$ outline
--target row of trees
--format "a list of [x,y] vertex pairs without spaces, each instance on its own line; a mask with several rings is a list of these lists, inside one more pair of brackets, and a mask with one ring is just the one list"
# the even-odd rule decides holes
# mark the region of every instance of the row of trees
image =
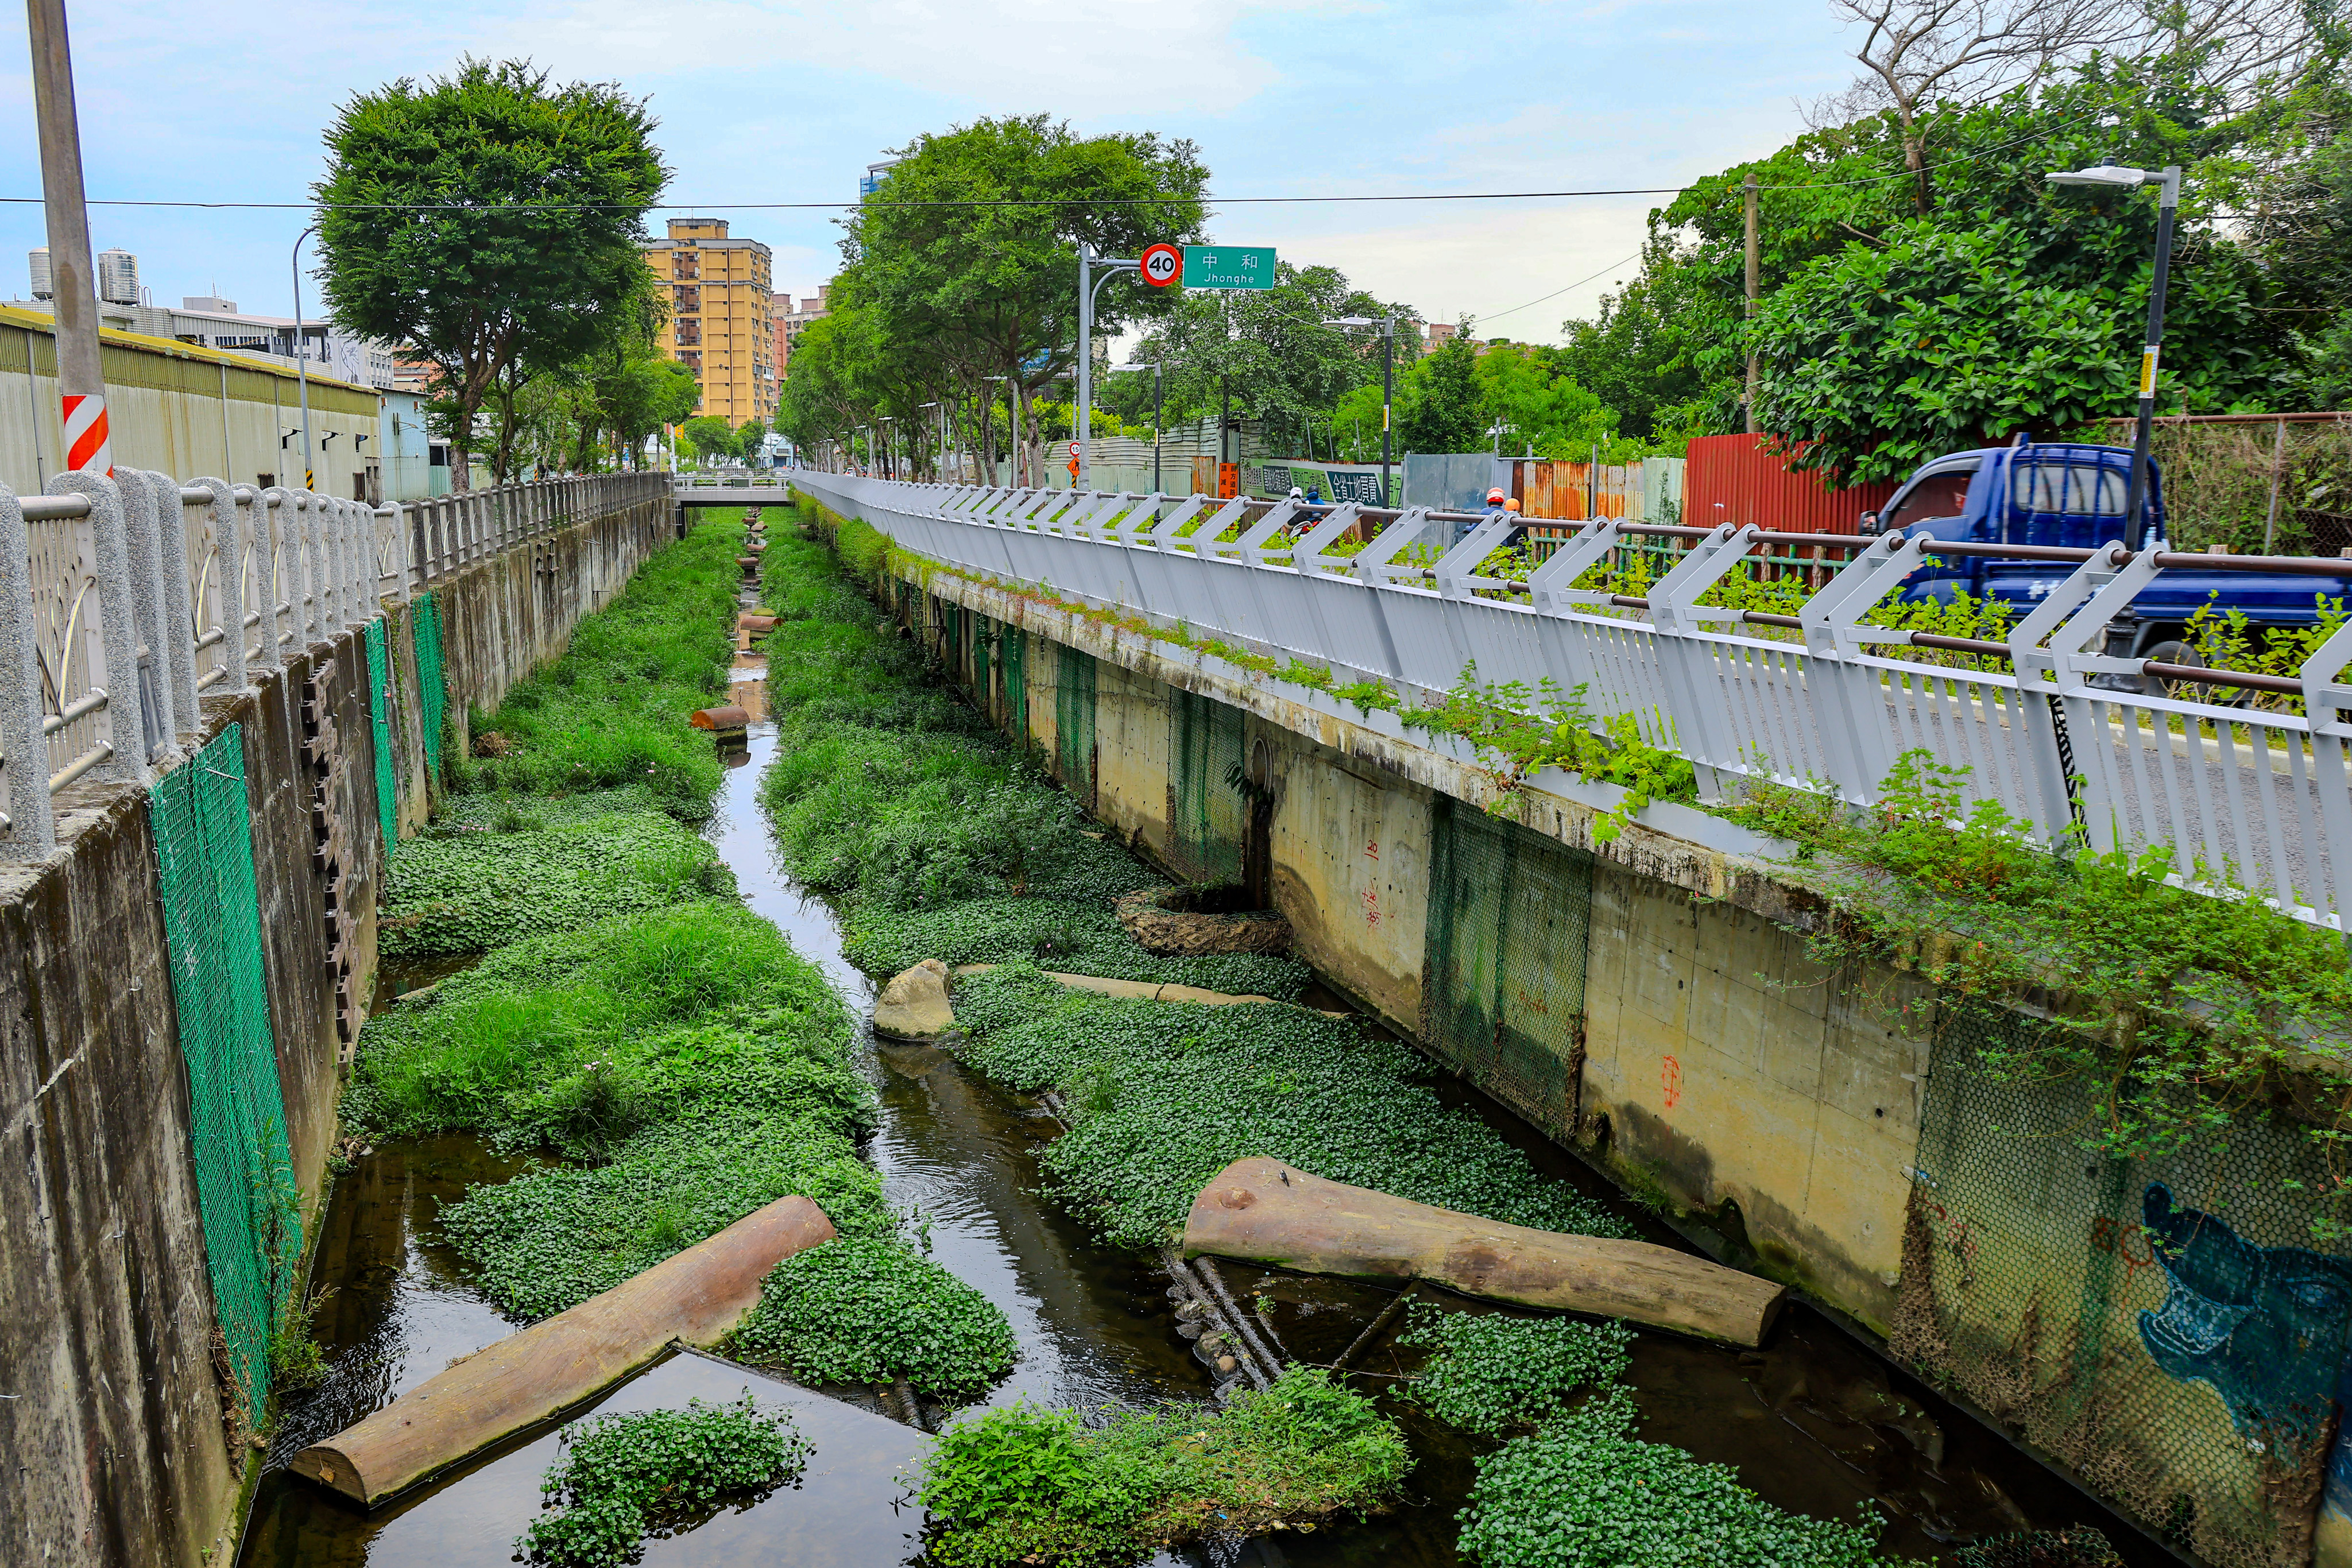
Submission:
[[313,190],[320,204],[320,275],[331,318],[346,331],[406,345],[432,362],[436,417],[454,448],[453,483],[467,486],[473,456],[483,453],[498,482],[532,465],[577,470],[635,458],[649,434],[692,413],[700,393],[692,371],[658,353],[656,341],[668,302],[643,259],[646,215],[669,179],[645,102],[611,83],[556,85],[527,62],[466,59],[452,75],[420,83],[405,78],[345,103],[327,134],[328,174]]
[[[2352,96],[2345,68],[2347,37],[2330,8],[2270,0],[2190,0],[2147,10],[2040,0],[1835,0],[1865,28],[1855,89],[1815,109],[1816,128],[1769,157],[1705,178],[1653,214],[1640,274],[1587,320],[1567,322],[1560,368],[1618,413],[1628,434],[1655,439],[1743,427],[1746,355],[1759,357],[1756,426],[1804,444],[1798,461],[1858,481],[1896,477],[1927,456],[2024,431],[2062,434],[2131,410],[2154,254],[2153,194],[2051,186],[2046,172],[2105,162],[2185,169],[2179,236],[2168,297],[2160,406],[2169,413],[2336,407],[2352,392]],[[1751,319],[1744,302],[1744,181],[1759,183],[1760,298]]]
[[[2151,195],[2052,187],[2047,172],[2102,162],[2186,169],[2161,386],[2168,413],[2331,407],[2352,397],[2352,102],[2341,0],[2185,0],[2123,8],[2085,0],[1830,0],[1856,28],[1856,82],[1812,109],[1812,129],[1773,154],[1702,179],[1653,214],[1638,274],[1550,348],[1461,338],[1424,358],[1415,313],[1355,287],[1337,267],[1283,264],[1275,289],[1244,294],[1159,292],[1119,278],[1101,291],[1103,330],[1143,327],[1137,361],[1160,364],[1166,423],[1251,418],[1294,455],[1364,461],[1380,454],[1379,335],[1328,325],[1337,317],[1398,318],[1395,450],[1491,450],[1618,461],[1748,425],[1746,361],[1759,361],[1753,422],[1850,482],[1897,476],[1930,455],[2026,430],[2063,434],[2129,410],[2151,271],[2155,207]],[[1081,140],[1043,118],[981,122],[917,141],[846,225],[837,311],[800,340],[778,422],[808,450],[893,418],[902,449],[929,450],[943,404],[951,444],[996,455],[1008,442],[1013,388],[1031,450],[1070,433],[1067,411],[1050,398],[1075,364],[1076,246],[1130,256],[1143,242],[1197,239],[1206,173],[1192,146],[1147,134]],[[1149,433],[1155,413],[1152,374],[1100,379],[1097,432]],[[1759,183],[1760,279],[1755,309],[1745,299],[1743,184]]]

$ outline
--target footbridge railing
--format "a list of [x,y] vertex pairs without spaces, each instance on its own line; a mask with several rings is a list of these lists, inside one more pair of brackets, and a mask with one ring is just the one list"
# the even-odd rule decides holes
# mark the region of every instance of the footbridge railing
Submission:
[[[1963,803],[1991,800],[2046,842],[2074,837],[2099,852],[2161,847],[2179,883],[2227,897],[2251,894],[2299,918],[2341,929],[2352,902],[2352,688],[2337,679],[2352,658],[2352,624],[2329,636],[2293,676],[2208,671],[2105,655],[2105,627],[2164,570],[2254,570],[2341,577],[2344,562],[2126,551],[2121,546],[2036,554],[2071,570],[2000,641],[1944,636],[1873,623],[1870,615],[1934,554],[2005,551],[1893,533],[1869,538],[1594,521],[1581,526],[1523,580],[1479,574],[1522,519],[1277,501],[907,484],[795,470],[791,484],[836,513],[864,518],[908,549],[965,571],[1330,669],[1337,679],[1381,680],[1406,695],[1451,690],[1472,664],[1480,682],[1577,691],[1598,722],[1631,717],[1644,738],[1690,758],[1710,799],[1740,779],[1826,792],[1856,805],[1872,801],[1904,754],[1921,750],[1961,774]],[[1755,552],[1797,545],[1847,557],[1791,617],[1699,602]],[[1639,597],[1577,584],[1613,552],[1654,534],[1684,546],[1674,567]],[[2302,712],[2231,705],[2254,692]]]
[[383,507],[278,486],[259,487],[117,467],[112,474],[60,474],[44,495],[22,497],[0,485],[0,782],[7,800],[0,822],[0,860],[41,859],[56,845],[51,796],[87,775],[140,784],[198,733],[202,696],[247,690],[253,670],[281,665],[289,654],[376,618],[386,597],[401,600],[467,566],[546,532],[667,496],[670,476],[643,473],[557,478]]

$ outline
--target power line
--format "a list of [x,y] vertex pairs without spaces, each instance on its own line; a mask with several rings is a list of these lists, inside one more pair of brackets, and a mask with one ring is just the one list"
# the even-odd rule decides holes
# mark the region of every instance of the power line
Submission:
[[1611,264],[1588,277],[1523,305],[1486,316],[1475,316],[1474,319],[1482,323],[1533,307],[1592,281],[1608,272],[1640,258],[1641,252],[1637,252],[1617,262]]

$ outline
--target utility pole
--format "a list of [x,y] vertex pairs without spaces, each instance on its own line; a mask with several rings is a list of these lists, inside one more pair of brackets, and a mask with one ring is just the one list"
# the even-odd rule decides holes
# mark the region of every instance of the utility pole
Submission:
[[[1745,270],[1745,314],[1751,321],[1757,308],[1759,286],[1759,183],[1752,171],[1744,180]],[[1752,435],[1759,431],[1755,404],[1758,384],[1758,358],[1752,338],[1747,357],[1744,402],[1746,431]]]
[[298,382],[304,454],[303,490],[315,490],[315,475],[310,413],[307,392],[307,360],[301,308],[299,257],[302,244],[316,228],[314,224],[303,231],[295,243],[292,254],[292,275],[295,330],[293,347],[297,360]]
[[64,0],[28,0],[28,20],[47,240],[53,282],[54,330],[65,444],[64,470],[113,474],[101,364],[100,329]]

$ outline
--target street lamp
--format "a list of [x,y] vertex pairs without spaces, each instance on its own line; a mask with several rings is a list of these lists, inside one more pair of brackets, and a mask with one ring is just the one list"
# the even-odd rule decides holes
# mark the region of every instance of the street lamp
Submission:
[[1378,320],[1360,316],[1326,319],[1323,325],[1350,329],[1378,327],[1383,342],[1382,480],[1380,504],[1384,507],[1391,504],[1391,406],[1392,400],[1393,354],[1397,318],[1392,314]]
[[1163,361],[1130,361],[1127,364],[1114,368],[1114,373],[1150,370],[1154,373],[1155,394],[1154,444],[1154,494],[1162,492],[1161,471],[1161,455],[1162,372]]
[[2065,186],[2130,190],[2152,183],[2159,185],[2159,213],[2145,347],[2140,365],[2137,432],[2126,499],[2125,543],[2134,550],[2142,548],[2144,511],[2170,253],[2180,184],[2181,167],[2173,164],[2156,172],[2105,164],[2070,172],[2050,172],[2045,177],[2050,183]]
[[[881,433],[884,477],[895,481],[898,477],[896,471],[895,455],[890,439],[890,433],[885,428]],[[888,423],[897,422],[897,416],[877,416],[877,423],[886,427]]]
[[918,404],[919,408],[942,409],[942,413],[938,416],[940,424],[938,453],[939,460],[935,464],[935,481],[940,478],[947,449],[947,436],[943,403],[935,401]]
[[982,377],[984,382],[1007,383],[1008,404],[1012,449],[1011,454],[1014,488],[1021,487],[1024,482],[1024,466],[1019,431],[1017,385],[1010,375]]

